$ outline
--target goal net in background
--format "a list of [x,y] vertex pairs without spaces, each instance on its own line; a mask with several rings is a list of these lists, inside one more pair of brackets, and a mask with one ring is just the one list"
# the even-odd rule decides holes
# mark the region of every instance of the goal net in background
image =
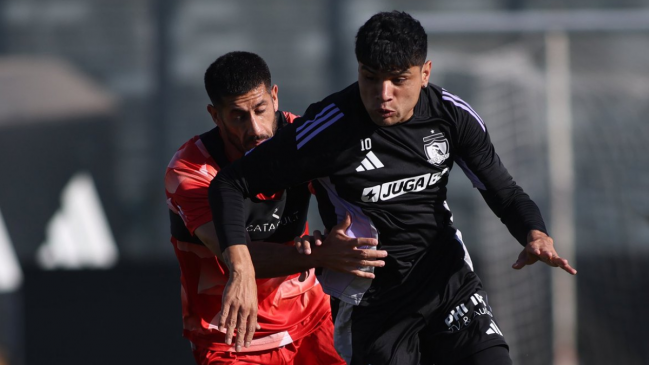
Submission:
[[576,189],[575,188],[578,266],[582,269],[578,276],[578,320],[579,348],[583,364],[649,364],[649,318],[645,314],[649,304],[649,55],[645,50],[649,49],[649,33],[611,35],[607,34],[573,36],[573,80],[575,163]]
[[[430,56],[434,63],[434,82],[461,96],[472,105],[486,123],[497,152],[517,182],[542,208],[548,204],[546,182],[542,177],[548,175],[545,148],[544,72],[535,61],[534,56],[542,53],[543,42],[532,41],[497,44],[478,53],[446,49],[441,45],[430,45]],[[477,193],[471,189],[460,169],[452,173],[452,185],[449,189],[449,204],[455,215],[456,226],[462,231],[476,268],[489,294],[489,299],[504,334],[511,347],[511,353],[515,363],[534,365],[550,364],[552,359],[550,279],[549,270],[538,264],[517,272],[510,268],[522,249]]]
[[[649,55],[649,31],[618,33],[602,32],[567,33],[569,41],[572,124],[572,151],[574,158],[574,202],[575,258],[572,263],[580,273],[573,279],[578,292],[574,305],[576,341],[579,364],[649,364],[649,320],[643,314],[649,306]],[[545,59],[547,45],[543,33],[531,34],[501,33],[461,37],[451,34],[429,36],[429,57],[433,62],[433,81],[468,101],[486,123],[496,150],[514,178],[539,205],[552,234],[551,195],[548,151],[556,146],[547,129],[547,66]],[[462,231],[478,272],[484,282],[501,328],[510,345],[514,363],[534,365],[556,364],[553,352],[553,291],[551,269],[538,264],[519,271],[510,268],[522,249],[470,185],[458,169],[452,174],[449,201],[458,228]],[[557,250],[561,255],[563,242],[556,241]]]

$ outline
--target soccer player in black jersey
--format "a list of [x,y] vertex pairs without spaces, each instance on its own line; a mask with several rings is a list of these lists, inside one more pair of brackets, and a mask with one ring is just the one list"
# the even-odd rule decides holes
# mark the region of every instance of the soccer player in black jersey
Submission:
[[471,180],[490,207],[524,248],[513,267],[518,270],[539,260],[573,274],[577,273],[555,250],[537,206],[514,181],[496,154],[484,122],[468,103],[443,88],[428,83],[432,63],[426,60],[427,36],[421,24],[408,14],[396,11],[376,14],[359,29],[356,40],[356,55],[358,62],[358,82],[311,105],[302,117],[222,172],[212,182],[209,193],[219,240],[237,275],[231,275],[228,297],[230,311],[240,311],[246,302],[250,263],[243,233],[244,197],[283,189],[308,180],[315,180],[320,212],[326,227],[330,228],[350,213],[353,222],[347,231],[348,236],[378,238],[380,249],[388,251],[384,267],[365,268],[375,274],[374,278],[360,277],[325,269],[319,278],[326,292],[336,299],[335,311],[336,347],[350,364],[481,364],[498,365],[511,364],[508,348],[458,230],[454,228],[446,200],[448,173],[457,164]]

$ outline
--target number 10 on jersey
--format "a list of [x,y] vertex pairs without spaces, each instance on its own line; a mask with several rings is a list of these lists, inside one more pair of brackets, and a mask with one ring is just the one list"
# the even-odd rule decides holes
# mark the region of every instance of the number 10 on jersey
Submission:
[[370,138],[360,139],[361,145],[361,151],[363,151],[370,150],[372,145],[371,140]]

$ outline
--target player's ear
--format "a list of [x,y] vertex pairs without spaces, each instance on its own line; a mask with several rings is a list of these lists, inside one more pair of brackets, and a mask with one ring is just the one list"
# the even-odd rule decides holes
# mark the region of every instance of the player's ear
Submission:
[[207,110],[211,117],[214,123],[218,126],[220,126],[220,121],[221,123],[220,117],[218,111],[212,104],[208,104],[207,106]]
[[422,67],[421,73],[422,79],[422,88],[424,88],[428,86],[431,71],[432,67],[432,62],[429,60],[427,60]]
[[278,87],[276,84],[272,86],[271,91],[271,96],[273,103],[274,110],[276,113],[279,109],[278,102]]

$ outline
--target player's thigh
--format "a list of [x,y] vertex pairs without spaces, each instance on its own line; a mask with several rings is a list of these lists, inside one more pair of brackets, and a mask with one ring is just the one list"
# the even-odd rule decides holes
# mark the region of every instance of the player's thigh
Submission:
[[292,363],[295,365],[305,365],[309,364],[320,365],[346,365],[346,363],[339,355],[334,346],[334,341],[333,337],[334,327],[328,312],[326,317],[322,320],[317,328],[310,334],[299,340],[294,343],[296,349],[296,353]]
[[465,269],[450,278],[447,292],[452,293],[445,298],[444,303],[430,318],[430,322],[420,333],[422,364],[430,364],[445,365],[454,363],[486,349],[496,346],[508,347],[502,332],[497,323],[493,312],[487,300],[487,293],[482,288],[481,282],[475,273]]
[[[425,319],[415,311],[393,311],[384,307],[380,309],[354,306],[350,318],[351,323],[346,327],[350,328],[351,365],[381,364],[386,365],[419,365],[419,331],[425,327]],[[336,317],[336,327],[340,326],[339,320],[340,316]]]

